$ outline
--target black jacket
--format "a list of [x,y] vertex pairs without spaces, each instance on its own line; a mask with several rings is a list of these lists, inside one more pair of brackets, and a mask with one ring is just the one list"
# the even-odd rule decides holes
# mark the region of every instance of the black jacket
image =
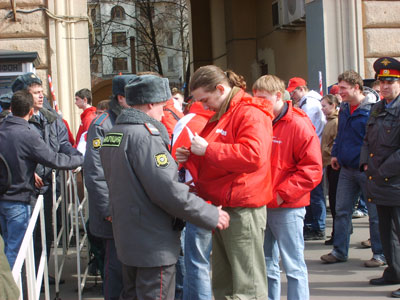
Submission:
[[[35,129],[44,140],[45,144],[49,145],[52,150],[56,152],[67,154],[78,155],[79,151],[72,147],[68,139],[68,132],[65,125],[60,116],[46,108],[42,108],[40,111],[41,116],[41,120],[39,123],[33,116],[29,121],[31,127]],[[44,186],[39,193],[44,193],[48,188],[51,183],[51,168],[46,167],[39,163],[35,172],[41,177],[44,182]]]
[[72,169],[80,166],[83,162],[83,158],[80,154],[72,156],[55,152],[48,146],[44,142],[37,132],[31,128],[26,120],[18,117],[10,116],[1,123],[0,128],[0,152],[4,157],[11,169],[12,180],[11,185],[5,194],[0,196],[0,200],[11,201],[20,201],[29,203],[34,198],[34,173],[37,163],[44,165],[50,168],[67,169]]
[[360,167],[363,171],[363,167],[366,163],[369,169],[365,172],[367,176],[366,191],[367,200],[376,204],[388,206],[400,206],[400,94],[391,107],[385,108],[385,100],[378,102],[372,109],[367,124],[366,134],[361,152],[360,161]]

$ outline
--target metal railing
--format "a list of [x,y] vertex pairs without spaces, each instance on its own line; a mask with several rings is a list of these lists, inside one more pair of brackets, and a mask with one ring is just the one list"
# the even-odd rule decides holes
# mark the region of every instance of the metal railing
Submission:
[[[22,273],[23,269],[25,265],[26,294],[29,300],[39,299],[43,280],[44,280],[44,295],[46,300],[50,299],[49,289],[47,260],[46,249],[46,243],[43,202],[43,197],[42,195],[38,197],[19,251],[14,265],[12,271],[13,277],[20,291],[20,299],[24,299],[24,288],[23,290],[24,282]],[[33,241],[35,228],[38,218],[40,218],[40,230],[42,246],[42,250],[37,275],[35,269],[35,259]]]
[[[70,250],[76,247],[77,282],[78,288],[78,299],[81,300],[87,277],[89,268],[88,263],[83,269],[80,262],[87,254],[87,263],[89,260],[88,239],[86,226],[86,222],[88,218],[88,202],[87,192],[83,182],[84,197],[80,201],[78,193],[77,175],[81,170],[81,168],[75,171],[60,171],[60,194],[57,198],[57,179],[56,172],[53,171],[52,183],[53,191],[52,225],[54,239],[53,250],[55,282],[55,299],[59,299],[60,293],[60,281],[64,268],[66,257],[70,254]],[[20,299],[24,299],[25,294],[29,300],[36,300],[40,299],[40,291],[44,280],[44,300],[50,300],[48,268],[46,249],[46,241],[43,196],[40,194],[33,211],[14,266],[12,272],[15,281],[20,291]],[[35,269],[34,240],[33,234],[39,218],[40,220],[40,229],[42,249],[37,275]],[[72,247],[72,243],[74,235],[76,244]],[[26,280],[23,279],[23,273],[25,273]],[[25,265],[25,272],[22,271]],[[61,224],[58,223],[61,218]]]

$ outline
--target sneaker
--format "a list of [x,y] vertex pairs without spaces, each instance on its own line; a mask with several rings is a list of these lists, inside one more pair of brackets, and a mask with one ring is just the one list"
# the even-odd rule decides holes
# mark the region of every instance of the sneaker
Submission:
[[319,258],[325,263],[330,264],[336,263],[343,262],[345,261],[341,260],[340,260],[330,253],[329,254],[323,255]]
[[319,230],[312,230],[314,231],[306,232],[304,235],[304,239],[305,241],[310,240],[325,240],[325,231]]
[[361,218],[366,217],[367,214],[357,209],[353,212],[352,217],[353,219],[357,218]]
[[369,239],[361,242],[361,246],[364,248],[371,248],[371,240]]
[[375,259],[376,258],[371,258],[371,259],[364,262],[364,266],[367,267],[371,268],[378,267],[386,265],[386,263],[384,261]]

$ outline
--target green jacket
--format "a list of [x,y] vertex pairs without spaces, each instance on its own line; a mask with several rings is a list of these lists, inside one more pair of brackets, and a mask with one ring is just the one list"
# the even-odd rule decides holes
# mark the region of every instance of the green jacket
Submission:
[[2,237],[0,234],[0,300],[13,300],[19,298],[19,291],[17,286],[12,275],[9,264],[4,252],[4,242]]

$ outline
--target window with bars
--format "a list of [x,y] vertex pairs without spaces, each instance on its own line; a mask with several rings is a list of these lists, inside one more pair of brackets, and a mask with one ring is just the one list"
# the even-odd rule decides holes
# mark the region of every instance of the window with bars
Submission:
[[125,46],[127,45],[126,36],[126,32],[113,32],[112,35],[112,46]]
[[117,72],[122,71],[127,71],[128,69],[128,65],[127,58],[113,58],[113,71]]
[[111,19],[118,19],[120,20],[125,19],[125,12],[123,7],[119,6],[114,6],[111,11]]

